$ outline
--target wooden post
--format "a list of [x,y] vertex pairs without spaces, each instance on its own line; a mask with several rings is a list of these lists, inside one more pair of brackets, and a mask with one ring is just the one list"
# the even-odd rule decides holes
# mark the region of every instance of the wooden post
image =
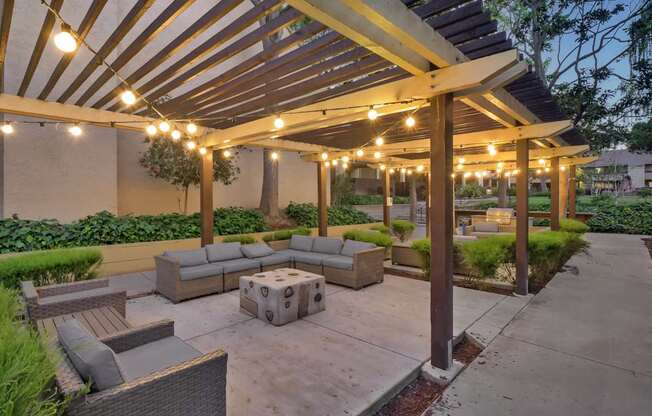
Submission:
[[317,162],[318,190],[318,228],[319,236],[327,236],[328,232],[327,193],[328,169],[323,162]]
[[449,93],[431,98],[432,117],[430,145],[431,186],[430,193],[432,197],[430,224],[431,258],[430,270],[431,292],[431,365],[446,370],[452,366],[453,308],[453,238],[452,234],[453,220],[453,199],[451,175],[453,167],[453,95]]
[[551,159],[551,172],[550,176],[551,186],[551,199],[550,222],[550,226],[551,230],[555,231],[559,231],[560,205],[560,189],[559,160],[558,156]]
[[568,210],[568,214],[569,218],[574,219],[576,218],[576,189],[577,185],[576,180],[576,166],[572,164],[569,168],[569,187]]
[[569,190],[569,174],[567,168],[560,167],[559,170],[559,220],[563,219],[567,217],[567,213]]
[[381,171],[382,179],[383,203],[383,222],[385,226],[390,227],[391,222],[390,193],[390,177],[388,168]]
[[517,178],[516,192],[517,214],[516,237],[516,293],[520,295],[528,295],[528,239],[529,223],[528,219],[529,215],[528,206],[528,175],[529,153],[529,140],[517,140],[517,168],[519,172]]
[[206,154],[201,156],[200,177],[200,214],[201,222],[200,226],[201,232],[201,247],[214,243],[214,222],[213,199],[213,150],[209,148]]
[[431,207],[431,191],[430,193],[431,187],[431,174],[429,171],[427,174],[427,184],[425,193],[426,203],[426,237],[430,237],[430,219],[431,211],[430,213]]

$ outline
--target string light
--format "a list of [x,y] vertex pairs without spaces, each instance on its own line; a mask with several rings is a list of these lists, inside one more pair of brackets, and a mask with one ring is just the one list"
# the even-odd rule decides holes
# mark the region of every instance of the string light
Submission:
[[420,173],[424,171],[424,167],[423,165],[419,165],[416,167],[416,171]]
[[229,158],[231,156],[231,152],[227,149],[225,149],[222,154],[225,158]]
[[498,153],[497,152],[495,145],[491,144],[490,143],[487,147],[487,148],[489,155],[494,156]]
[[544,159],[539,159],[538,161],[539,165],[545,165],[545,163],[546,163]]
[[338,164],[338,160],[336,159],[335,159],[332,161],[332,165],[335,166],[339,165]]
[[457,174],[453,173],[451,174],[451,178],[455,179],[456,175]]
[[342,165],[343,169],[345,169],[345,171],[348,167],[348,163],[344,162]]
[[181,137],[181,133],[180,131],[175,129],[175,130],[172,131],[171,135],[172,139],[176,141],[180,139]]
[[167,121],[161,121],[158,127],[161,132],[166,133],[170,130],[171,126],[170,125]]
[[382,155],[381,154],[381,153],[377,151],[375,152],[374,153],[374,158],[376,159],[380,159]]
[[134,105],[137,99],[135,95],[132,91],[129,90],[125,90],[121,95],[121,100],[127,105],[129,106]]
[[383,137],[379,136],[375,139],[375,142],[376,146],[382,146],[384,144],[384,140]]
[[329,161],[325,161],[327,162],[324,162],[325,167],[329,167],[330,166],[330,162]]
[[482,175],[481,172],[475,172],[476,179],[477,178],[481,178]]
[[14,132],[14,129],[12,125],[8,123],[4,123],[0,128],[1,132],[5,134],[10,134]]
[[401,169],[400,167],[400,172],[402,173],[406,173],[406,171],[407,169],[403,167]]
[[518,175],[520,171],[517,169],[513,170],[512,171],[512,175]]
[[463,176],[465,178],[467,178],[471,176],[471,173],[469,172],[465,172]]
[[202,155],[206,155],[207,151],[208,150],[204,147],[200,147],[199,152]]
[[194,134],[197,132],[198,128],[194,123],[191,122],[187,124],[186,129],[189,134]]
[[157,127],[152,124],[148,124],[145,130],[148,135],[150,136],[154,136],[157,132]]
[[72,125],[68,130],[70,134],[76,137],[80,136],[82,133],[82,129],[77,125]]
[[284,120],[279,116],[277,116],[274,121],[274,125],[276,129],[280,129],[284,127]]
[[378,113],[371,105],[371,107],[367,114],[369,119],[372,120],[372,121],[377,119],[378,117]]
[[566,167],[565,166],[561,166],[560,169],[561,171],[565,171],[566,169]]
[[547,167],[544,169],[547,174],[550,170],[551,169]]
[[504,166],[504,162],[500,161],[502,162],[498,162],[497,164],[497,168],[499,169],[502,169]]
[[380,166],[380,170],[383,171],[386,169],[386,166],[381,164]]
[[395,173],[395,169],[391,168],[390,167],[389,172],[390,174],[394,174]]
[[456,166],[457,170],[462,170],[464,166],[462,163],[460,163]]
[[61,32],[54,36],[54,42],[57,48],[66,53],[70,53],[75,51],[78,46],[76,40],[70,32],[70,28],[68,25],[62,24],[61,28]]
[[356,154],[359,158],[360,157],[364,156],[364,151],[362,149],[358,149],[356,152]]
[[458,164],[462,165],[463,164],[465,163],[465,158],[461,157],[458,160]]
[[542,173],[541,169],[537,169],[536,172],[537,175],[540,175]]
[[410,169],[407,170],[407,175],[412,175],[413,171]]
[[196,147],[196,143],[193,141],[188,141],[187,143],[186,141],[186,146],[188,149],[189,150],[194,150]]
[[410,128],[414,127],[416,123],[415,119],[411,116],[409,116],[405,121],[407,127]]
[[321,155],[321,159],[325,161],[328,159],[328,154],[327,152],[323,152]]
[[512,172],[509,171],[505,172],[505,176],[508,177],[512,176],[511,175],[511,173]]
[[342,157],[342,161],[345,163],[348,163],[350,159],[348,155],[347,157],[346,155]]
[[274,161],[278,160],[279,156],[277,152],[272,152],[270,156],[273,161]]

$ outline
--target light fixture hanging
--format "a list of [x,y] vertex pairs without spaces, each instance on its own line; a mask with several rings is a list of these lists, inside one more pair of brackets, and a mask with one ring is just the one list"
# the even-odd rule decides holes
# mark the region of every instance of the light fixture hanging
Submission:
[[158,127],[161,132],[166,133],[170,130],[171,127],[170,124],[166,121],[165,120],[160,122]]
[[121,95],[121,99],[126,105],[130,106],[136,103],[137,98],[133,92],[129,90],[125,90]]
[[469,172],[465,172],[463,175],[464,178],[467,178],[471,176],[471,173]]
[[405,122],[407,127],[410,128],[414,127],[416,123],[415,119],[411,116],[410,116],[406,118]]
[[378,113],[371,105],[370,109],[367,114],[369,119],[372,120],[372,121],[377,119],[378,117]]
[[458,157],[458,164],[463,164],[465,163],[465,159],[464,157],[460,157],[459,159]]
[[386,166],[382,164],[380,166],[380,170],[383,171],[386,169]]
[[364,156],[364,151],[362,149],[358,149],[356,152],[356,154],[359,158],[360,157]]
[[563,171],[567,170],[566,169],[566,167],[564,166],[560,166],[560,170]]
[[61,27],[61,32],[60,32],[54,36],[54,42],[57,48],[66,53],[70,53],[75,51],[78,47],[77,42],[73,35],[71,34],[71,30],[70,26],[66,24],[62,24]]
[[459,163],[456,167],[456,169],[461,171],[462,169],[463,171],[464,165],[461,163]]
[[344,162],[342,165],[343,169],[345,169],[345,171],[348,167],[348,163]]
[[494,144],[489,144],[487,147],[487,148],[489,155],[494,156],[498,153],[497,152],[496,148]]
[[330,162],[329,161],[325,161],[324,164],[325,167],[329,167],[330,166]]
[[332,165],[335,166],[339,165],[338,164],[338,160],[336,159],[335,159],[332,161]]
[[375,139],[375,145],[378,146],[382,146],[384,144],[384,140],[383,137],[379,136]]
[[382,155],[381,154],[381,153],[377,151],[375,152],[374,153],[374,158],[379,159],[380,159]]
[[145,130],[148,135],[150,136],[154,136],[157,132],[157,127],[152,124],[148,124]]
[[342,161],[345,163],[348,163],[350,160],[349,156],[346,156],[346,155],[342,157]]
[[231,156],[231,152],[227,149],[225,149],[222,153],[225,158],[229,158]]
[[327,152],[323,152],[321,155],[321,159],[325,161],[328,159],[328,154]]
[[207,151],[208,150],[204,147],[200,147],[199,152],[202,155],[206,155]]
[[277,152],[272,152],[270,156],[273,161],[274,161],[278,160],[279,156]]
[[14,131],[14,129],[12,125],[8,123],[4,123],[0,128],[1,132],[5,134],[12,134]]
[[189,134],[194,134],[196,133],[198,129],[197,125],[191,122],[186,125],[186,129]]
[[196,148],[196,144],[193,140],[186,142],[186,146],[188,149],[189,150],[194,150]]
[[274,125],[276,129],[280,129],[284,127],[284,120],[279,116],[277,116],[274,121]]
[[544,169],[547,174],[550,170],[550,169],[551,168],[547,167]]
[[389,171],[390,174],[394,174],[395,173],[395,169],[394,168],[390,168]]
[[179,140],[181,137],[181,133],[180,131],[175,129],[175,130],[172,131],[171,136],[174,141]]
[[400,172],[403,173],[405,173],[407,169],[405,167],[401,167],[403,168],[400,168]]
[[82,130],[79,125],[78,125],[74,124],[76,125],[71,126],[68,130],[70,134],[76,137],[80,136],[82,134]]
[[544,163],[546,163],[544,159],[539,159],[538,161],[539,165],[543,165],[542,166],[546,164]]
[[541,169],[537,169],[536,172],[537,175],[540,175],[542,173]]
[[451,174],[451,178],[455,179],[456,175],[457,174],[453,173]]
[[424,171],[424,167],[423,165],[419,165],[416,167],[416,171],[420,173]]
[[407,170],[407,175],[412,175],[413,171],[410,169]]

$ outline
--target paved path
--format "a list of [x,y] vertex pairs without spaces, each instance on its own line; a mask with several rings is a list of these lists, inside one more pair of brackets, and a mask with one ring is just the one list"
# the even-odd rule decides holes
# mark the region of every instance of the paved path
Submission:
[[578,255],[568,262],[569,270],[556,276],[490,344],[488,348],[449,386],[440,402],[426,413],[434,415],[525,415],[529,416],[552,415],[594,416],[601,415],[652,415],[652,261],[639,236],[589,234],[591,246],[587,253]]

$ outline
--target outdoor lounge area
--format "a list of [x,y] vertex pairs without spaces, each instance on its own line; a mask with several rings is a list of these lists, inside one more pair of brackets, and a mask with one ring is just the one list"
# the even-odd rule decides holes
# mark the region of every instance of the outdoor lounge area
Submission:
[[[596,210],[577,212],[583,166],[594,161],[595,136],[578,115],[569,115],[574,103],[558,100],[541,63],[534,64],[500,14],[505,4],[479,0],[164,0],[6,0],[0,3],[0,412],[8,416],[161,416],[328,415],[372,416],[614,414],[620,402],[629,416],[652,408],[648,329],[652,267],[652,203],[643,193],[635,203],[595,198]],[[373,189],[366,197],[381,215],[375,218],[352,204],[354,177]],[[482,209],[460,209],[457,193],[467,193],[467,182],[480,189]],[[409,220],[398,217],[393,203],[409,183]],[[531,209],[535,183],[550,204],[544,212]],[[618,235],[612,239],[593,232],[592,221]],[[416,221],[421,197],[423,221]]]

